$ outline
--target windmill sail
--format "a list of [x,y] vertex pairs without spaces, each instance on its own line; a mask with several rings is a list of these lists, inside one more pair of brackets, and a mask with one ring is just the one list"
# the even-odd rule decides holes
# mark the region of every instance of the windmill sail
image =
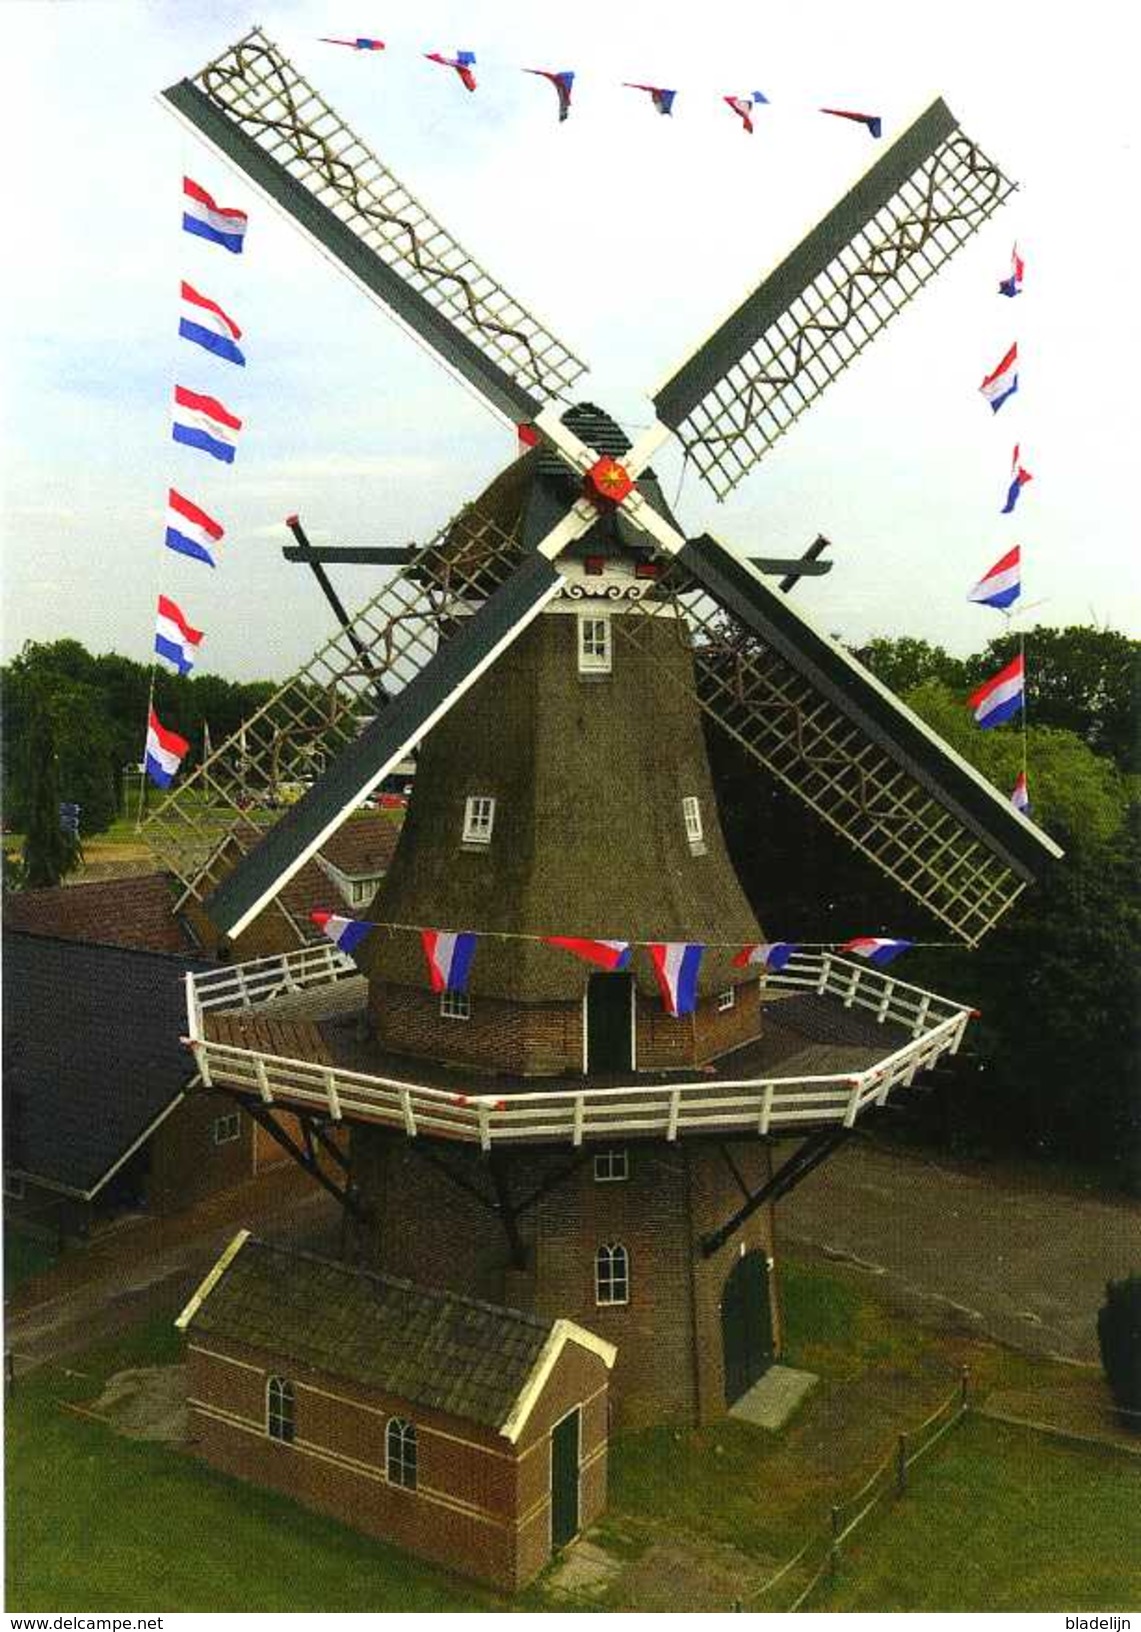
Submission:
[[653,395],[658,417],[675,431],[700,473],[720,499],[727,495],[808,407],[1010,195],[1014,186],[961,130],[946,104],[938,98],[803,240]]
[[184,79],[161,94],[164,102],[276,204],[361,287],[433,349],[439,358],[513,423],[532,419],[547,400],[565,398],[586,367],[517,301],[416,200],[258,28],[191,79]]

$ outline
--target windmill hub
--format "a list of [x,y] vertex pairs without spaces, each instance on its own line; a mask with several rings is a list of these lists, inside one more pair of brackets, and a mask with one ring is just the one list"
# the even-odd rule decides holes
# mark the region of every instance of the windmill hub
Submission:
[[584,479],[584,491],[587,497],[594,501],[614,505],[620,504],[634,489],[634,481],[621,463],[609,455],[602,455],[586,473]]

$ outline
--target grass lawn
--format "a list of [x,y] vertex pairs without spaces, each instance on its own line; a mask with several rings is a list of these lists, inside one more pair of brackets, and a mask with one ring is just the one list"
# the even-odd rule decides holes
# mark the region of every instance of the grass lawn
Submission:
[[947,1436],[929,1458],[912,1470],[912,1486],[905,1498],[881,1508],[846,1545],[840,1574],[834,1586],[822,1584],[807,1602],[809,1610],[998,1612],[1127,1610],[1141,1608],[1141,1458],[1064,1443],[1039,1434],[975,1416]]

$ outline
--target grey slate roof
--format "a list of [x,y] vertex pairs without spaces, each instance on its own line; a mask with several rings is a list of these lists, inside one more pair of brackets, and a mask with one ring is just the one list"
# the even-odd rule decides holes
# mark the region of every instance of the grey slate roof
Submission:
[[245,1242],[187,1324],[192,1335],[232,1340],[395,1395],[415,1405],[465,1418],[497,1431],[503,1425],[530,1374],[554,1325],[552,1321],[251,1239]]
[[8,930],[3,937],[3,1073],[5,1168],[86,1195],[96,1191],[118,1161],[176,1099],[195,1073],[192,1058],[178,1040],[187,1028],[183,972],[211,966],[163,954],[52,939]]

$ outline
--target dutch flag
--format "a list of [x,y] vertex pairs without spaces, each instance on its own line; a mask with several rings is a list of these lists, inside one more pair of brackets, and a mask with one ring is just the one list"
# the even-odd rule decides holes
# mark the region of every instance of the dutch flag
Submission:
[[544,937],[547,944],[566,950],[584,960],[611,971],[621,971],[628,967],[631,957],[631,947],[627,941],[566,937]]
[[179,331],[181,337],[201,346],[219,358],[244,367],[246,359],[236,343],[241,336],[241,329],[217,303],[202,295],[184,280],[181,284],[181,313]]
[[792,958],[800,949],[796,943],[775,942],[777,943],[752,943],[742,948],[732,959],[733,967],[761,966],[767,969],[777,971],[783,970]]
[[659,87],[647,84],[631,82],[624,82],[625,88],[632,88],[649,93],[652,100],[653,105],[660,115],[667,115],[672,116],[672,107],[677,94],[676,90]]
[[1020,463],[1020,444],[1015,444],[1012,457],[1011,477],[1005,502],[1001,514],[1009,514],[1013,512],[1020,496],[1022,488],[1034,478]]
[[838,948],[842,952],[848,952],[864,958],[876,965],[882,967],[913,946],[915,942],[905,939],[864,936],[858,936],[844,943]]
[[157,655],[170,663],[183,677],[191,672],[203,634],[191,626],[176,603],[161,593],[158,598],[154,649]]
[[768,98],[761,92],[755,91],[747,96],[725,95],[722,100],[740,119],[746,133],[752,134],[754,130],[751,114],[754,106],[767,104]]
[[985,377],[979,389],[990,405],[993,412],[997,412],[1006,400],[1018,390],[1018,349],[1016,341],[1010,348],[998,366]]
[[855,111],[832,108],[820,108],[821,113],[852,122],[863,125],[874,139],[879,139],[882,134],[882,120],[880,116],[863,113]]
[[1023,815],[1029,815],[1030,805],[1026,772],[1019,772],[1010,799],[1012,806]]
[[1017,243],[1012,247],[1011,258],[1011,270],[1009,276],[999,282],[999,292],[1005,296],[1012,298],[1020,294],[1022,290],[1024,271],[1024,263],[1017,250]]
[[246,213],[238,209],[219,206],[208,192],[189,177],[184,177],[183,229],[187,232],[219,245],[233,253],[241,254],[249,221]]
[[320,931],[344,953],[351,954],[360,943],[376,926],[373,922],[353,920],[324,910],[315,910],[310,912],[310,918]]
[[145,770],[155,784],[164,789],[169,787],[189,747],[189,743],[178,734],[163,727],[152,706],[149,716],[145,754]]
[[224,528],[199,507],[174,490],[169,489],[164,546],[177,552],[205,562],[212,567],[217,566],[211,549],[224,535]]
[[461,992],[466,990],[477,938],[473,932],[450,932],[431,930],[421,930],[421,941],[428,966],[431,988],[435,993]]
[[669,1014],[678,1017],[692,1013],[696,1009],[698,978],[704,947],[703,943],[651,943],[649,951],[664,1007]]
[[426,53],[426,59],[440,65],[450,67],[455,71],[461,82],[469,92],[474,92],[478,86],[472,69],[476,61],[475,53],[468,50],[460,50],[453,59],[438,52]]
[[1020,595],[1020,546],[1016,545],[996,563],[970,591],[967,598],[973,602],[1002,610],[1008,608]]
[[569,115],[575,72],[571,70],[554,71],[526,69],[527,73],[546,78],[555,88],[558,99],[558,122],[564,122]]
[[171,436],[175,441],[201,450],[226,463],[233,463],[236,450],[236,437],[243,423],[216,399],[176,385],[175,392],[175,410]]
[[984,729],[993,728],[1010,719],[1024,706],[1024,659],[1020,653],[996,675],[986,682],[971,695],[968,702],[977,723]]

